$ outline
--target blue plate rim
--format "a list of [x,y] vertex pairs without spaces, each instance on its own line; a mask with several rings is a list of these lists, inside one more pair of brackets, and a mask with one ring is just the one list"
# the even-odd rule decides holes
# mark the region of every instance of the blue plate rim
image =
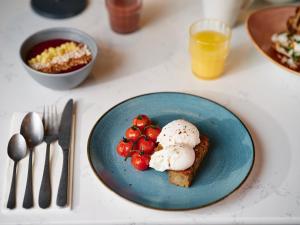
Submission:
[[[94,174],[98,179],[106,188],[120,197],[130,202],[143,207],[150,209],[162,211],[186,211],[195,210],[209,206],[219,202],[223,200],[232,194],[240,188],[245,182],[247,180],[253,169],[255,160],[255,147],[253,139],[249,130],[240,118],[234,113],[226,107],[219,103],[213,100],[200,96],[193,94],[181,92],[173,92],[166,91],[162,92],[154,92],[138,95],[124,100],[113,106],[104,113],[100,117],[95,123],[89,134],[87,145],[87,155],[89,163],[92,169]],[[253,157],[250,168],[247,174],[240,184],[230,192],[226,195],[212,202],[196,207],[178,208],[174,209],[155,207],[151,206],[129,199],[125,196],[115,191],[98,175],[96,170],[92,162],[91,157],[90,150],[92,135],[97,125],[102,118],[111,111],[118,106],[130,100],[141,97],[151,95],[156,95],[158,94],[178,94],[195,97],[206,100],[219,106],[223,108],[233,115],[236,119],[240,122],[247,132],[250,138],[252,146],[253,152]]]

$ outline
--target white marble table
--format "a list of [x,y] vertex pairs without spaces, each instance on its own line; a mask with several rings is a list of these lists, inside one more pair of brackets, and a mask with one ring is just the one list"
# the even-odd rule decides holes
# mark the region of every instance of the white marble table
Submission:
[[[232,46],[226,73],[222,78],[212,81],[197,80],[191,73],[187,48],[188,38],[188,28],[191,23],[201,17],[201,1],[192,0],[187,1],[181,0],[145,0],[141,31],[125,36],[115,34],[110,29],[103,1],[91,1],[87,9],[81,14],[73,18],[62,20],[53,20],[40,17],[32,11],[28,0],[24,1],[11,0],[1,2],[0,15],[0,127],[0,160],[6,159],[6,148],[9,137],[10,120],[13,112],[41,111],[44,104],[59,104],[73,97],[78,104],[74,181],[74,206],[71,212],[57,213],[45,211],[41,213],[27,212],[23,214],[12,213],[0,214],[0,224],[75,224],[201,224],[221,224],[244,223],[249,224],[300,223],[300,78],[285,71],[274,65],[259,54],[252,45],[243,24],[238,25],[233,31]],[[181,91],[206,97],[225,105],[240,117],[248,127],[254,139],[256,150],[256,157],[253,171],[245,183],[233,194],[216,204],[197,210],[181,212],[169,212],[147,209],[124,200],[107,189],[94,175],[89,165],[86,150],[88,134],[95,122],[104,112],[117,103],[135,95],[159,91]],[[38,30],[56,26],[66,26],[79,28],[93,36],[101,49],[96,65],[88,80],[79,87],[68,91],[53,91],[39,85],[28,76],[19,61],[18,50],[21,43],[27,36]],[[4,164],[0,162],[0,185],[4,177]],[[6,200],[0,199],[1,204]]]

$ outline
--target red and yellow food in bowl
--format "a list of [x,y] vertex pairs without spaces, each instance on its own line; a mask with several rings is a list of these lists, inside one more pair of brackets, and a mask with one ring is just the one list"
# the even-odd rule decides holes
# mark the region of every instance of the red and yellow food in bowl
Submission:
[[41,72],[53,74],[70,72],[81,68],[87,64],[92,60],[92,56],[91,52],[86,44],[79,42],[71,40],[63,39],[52,39],[39,43],[32,48],[29,52],[27,58],[27,63],[31,68]]

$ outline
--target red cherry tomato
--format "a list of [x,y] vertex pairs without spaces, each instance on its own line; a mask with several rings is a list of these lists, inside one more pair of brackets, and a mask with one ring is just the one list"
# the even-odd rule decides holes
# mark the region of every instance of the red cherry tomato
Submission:
[[134,118],[133,122],[133,126],[134,125],[140,128],[141,131],[143,131],[144,127],[145,127],[151,124],[151,121],[147,115],[140,114],[139,116],[138,114],[138,116]]
[[153,141],[156,142],[157,138],[161,131],[161,130],[158,126],[154,125],[151,125],[145,128],[145,132],[144,132],[147,137]]
[[150,157],[149,155],[145,154],[143,154],[135,152],[132,156],[131,161],[131,163],[135,169],[140,170],[145,170],[149,167]]
[[131,126],[133,127],[128,128],[125,133],[126,138],[131,140],[134,141],[134,142],[138,140],[141,135],[141,133],[140,129],[136,126]]
[[117,146],[117,152],[120,156],[125,157],[130,157],[132,155],[133,151],[132,152],[133,146],[133,141],[131,140],[129,140],[125,138],[122,138],[124,139],[120,141]]
[[155,146],[155,142],[154,142],[150,139],[147,137],[142,136],[138,141],[137,144],[137,149],[141,152],[146,153],[144,154],[149,154],[151,155],[154,151]]

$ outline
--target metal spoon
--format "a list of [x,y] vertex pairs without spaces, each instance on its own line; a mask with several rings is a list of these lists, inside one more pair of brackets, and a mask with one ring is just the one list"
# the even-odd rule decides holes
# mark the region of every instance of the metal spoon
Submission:
[[16,204],[16,175],[17,163],[26,156],[27,152],[27,146],[26,142],[24,138],[21,134],[14,134],[9,141],[7,149],[7,152],[9,156],[14,162],[14,166],[12,180],[11,185],[10,192],[7,204],[7,208],[11,209],[15,208]]
[[23,202],[23,208],[29,209],[29,208],[33,207],[33,196],[32,175],[32,157],[33,151],[35,146],[39,145],[43,140],[44,134],[44,129],[42,121],[40,117],[37,113],[33,112],[29,112],[24,118],[21,125],[21,133],[24,137],[26,140],[29,150],[29,158],[28,171],[26,187],[25,194]]

